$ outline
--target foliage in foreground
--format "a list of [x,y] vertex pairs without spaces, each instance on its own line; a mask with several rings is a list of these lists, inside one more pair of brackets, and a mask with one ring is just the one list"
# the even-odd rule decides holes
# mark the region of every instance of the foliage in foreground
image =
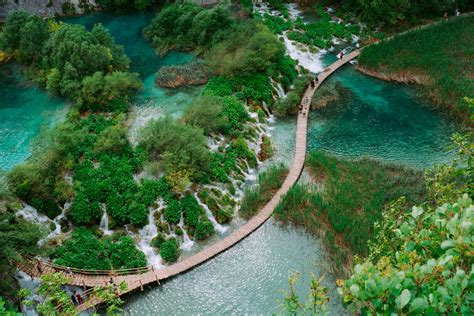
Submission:
[[413,30],[396,36],[389,40],[370,46],[363,50],[359,58],[359,63],[364,69],[384,75],[392,76],[397,80],[409,80],[420,83],[425,94],[461,120],[468,121],[474,110],[463,101],[463,96],[474,96],[472,77],[474,66],[472,59],[472,45],[467,44],[473,42],[474,16],[470,15],[452,18],[444,22],[423,28]]
[[369,259],[355,266],[352,277],[343,283],[341,292],[344,302],[370,314],[412,313],[421,314],[461,314],[466,315],[472,312],[474,284],[472,280],[474,273],[472,265],[472,255],[474,251],[472,240],[474,229],[474,206],[469,196],[465,195],[454,204],[447,203],[436,208],[432,207],[425,208],[421,206],[413,207],[412,211],[399,214],[400,208],[395,207],[385,214],[385,219],[376,236],[377,243],[372,246],[376,248],[383,247],[384,251],[379,254],[379,259],[375,262]]

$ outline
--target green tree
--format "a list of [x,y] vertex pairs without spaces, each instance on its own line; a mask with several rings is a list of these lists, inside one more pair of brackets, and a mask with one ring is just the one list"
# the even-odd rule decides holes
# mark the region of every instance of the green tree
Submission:
[[182,170],[188,170],[192,178],[208,169],[209,159],[209,153],[207,149],[207,142],[201,129],[185,125],[169,117],[160,119],[152,121],[141,131],[139,146],[147,153],[150,160],[159,160],[167,173],[171,173]]
[[20,33],[20,40],[18,50],[18,61],[23,64],[29,65],[34,64],[39,61],[42,56],[42,49],[45,42],[49,37],[49,34],[47,22],[43,19],[35,15],[28,17],[24,24],[21,28]]
[[15,11],[9,14],[4,26],[3,31],[0,39],[1,49],[10,54],[13,54],[20,47],[21,31],[27,20],[29,15],[24,11]]
[[170,238],[163,242],[160,247],[160,255],[163,259],[164,261],[168,263],[172,263],[176,262],[179,256],[179,246],[177,240],[174,238]]
[[222,130],[228,123],[228,118],[224,116],[223,111],[224,103],[222,98],[214,96],[201,96],[186,109],[182,120],[187,124],[203,129],[206,134],[216,133]]

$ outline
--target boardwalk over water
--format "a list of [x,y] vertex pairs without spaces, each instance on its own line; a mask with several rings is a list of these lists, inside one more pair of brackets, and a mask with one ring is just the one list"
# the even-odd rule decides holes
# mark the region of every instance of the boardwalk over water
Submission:
[[[191,269],[199,265],[231,247],[249,235],[263,224],[270,216],[282,197],[297,181],[303,169],[305,160],[307,137],[307,124],[312,96],[325,79],[346,63],[359,55],[360,50],[356,50],[336,61],[318,75],[318,80],[314,87],[308,86],[301,101],[302,109],[298,114],[296,130],[296,147],[294,160],[288,174],[281,187],[267,204],[256,215],[240,228],[221,240],[190,257],[162,269],[155,269],[151,267],[145,267],[141,269],[135,269],[116,271],[101,271],[73,270],[70,284],[86,288],[108,285],[112,276],[116,285],[124,281],[127,285],[127,289],[117,294],[121,295],[154,282],[159,282]],[[45,262],[37,262],[33,260],[17,267],[33,277],[38,277],[44,274],[64,270],[64,267],[58,267]],[[100,303],[100,301],[91,299],[78,307],[81,311]]]

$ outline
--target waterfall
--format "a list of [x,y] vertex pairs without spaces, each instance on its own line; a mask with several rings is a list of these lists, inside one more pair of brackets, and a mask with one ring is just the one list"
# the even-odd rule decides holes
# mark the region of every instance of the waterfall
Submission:
[[16,216],[24,219],[28,221],[43,225],[48,224],[52,221],[45,215],[41,214],[38,213],[36,209],[29,205],[25,204],[22,209],[21,209],[16,212]]
[[323,71],[325,67],[323,65],[321,59],[322,55],[324,54],[322,50],[315,53],[311,52],[309,47],[305,44],[294,42],[289,39],[287,35],[288,31],[286,31],[280,36],[283,38],[285,47],[288,55],[293,59],[298,61],[299,65],[300,65],[312,73],[318,73]]
[[129,118],[127,123],[128,127],[128,133],[129,139],[132,145],[137,145],[138,141],[138,135],[140,130],[150,121],[157,118],[163,116],[163,112],[161,108],[154,106],[154,102],[150,100],[144,104],[137,105],[133,105],[131,108]]
[[203,207],[209,220],[213,225],[215,230],[220,234],[221,234],[225,233],[228,229],[229,228],[218,223],[214,216],[212,212],[207,205],[203,203],[199,197],[197,192],[195,192],[194,195],[200,206]]
[[271,84],[273,88],[277,94],[278,98],[280,98],[281,99],[286,97],[287,96],[284,90],[282,85],[281,84],[276,82],[270,77]]
[[151,245],[151,242],[155,236],[156,237],[158,233],[158,229],[155,222],[155,213],[164,209],[166,205],[161,197],[158,201],[158,208],[151,208],[148,217],[148,224],[143,227],[139,232],[140,241],[137,246],[146,256],[149,264],[157,268],[163,267],[161,255],[157,254],[155,250]]
[[65,217],[67,210],[69,210],[70,207],[72,203],[70,202],[66,202],[64,206],[64,207],[61,208],[61,214],[56,217],[53,221],[55,225],[55,230],[54,230],[43,240],[45,241],[58,236],[61,234],[61,220],[65,219]]
[[18,282],[18,283],[21,288],[25,288],[31,291],[31,295],[30,295],[25,299],[34,303],[32,304],[22,304],[21,307],[22,314],[28,316],[34,316],[39,315],[35,308],[37,304],[41,303],[42,299],[37,293],[37,288],[39,287],[40,281],[36,279],[31,278],[29,275],[22,271],[17,271],[15,278]]
[[101,203],[100,206],[102,208],[103,212],[102,218],[101,219],[99,228],[103,233],[106,236],[108,236],[112,234],[114,232],[111,230],[109,230],[109,226],[108,223],[109,219],[108,218],[107,209],[105,204]]
[[195,242],[189,238],[189,237],[184,227],[184,217],[182,212],[181,216],[180,221],[178,225],[181,229],[183,233],[183,242],[180,247],[181,249],[185,251],[189,251],[193,246]]

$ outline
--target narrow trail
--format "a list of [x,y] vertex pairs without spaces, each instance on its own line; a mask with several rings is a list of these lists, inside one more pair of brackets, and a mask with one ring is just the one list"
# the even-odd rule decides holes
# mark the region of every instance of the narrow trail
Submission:
[[[295,156],[290,170],[281,187],[267,204],[262,208],[258,214],[237,230],[216,243],[207,247],[195,255],[162,269],[155,269],[151,266],[141,268],[112,271],[71,269],[73,273],[70,276],[70,285],[81,286],[84,290],[98,286],[108,286],[112,277],[114,284],[126,283],[127,289],[116,294],[121,295],[139,288],[143,290],[143,286],[155,282],[159,282],[189,270],[199,265],[231,247],[249,235],[269,219],[281,198],[298,180],[304,167],[307,139],[307,123],[311,100],[314,93],[324,81],[327,78],[342,66],[359,55],[360,50],[356,50],[333,63],[318,75],[318,80],[314,87],[308,86],[301,100],[301,108],[297,119]],[[18,269],[23,271],[32,277],[39,277],[44,274],[56,272],[65,272],[65,268],[32,258],[18,265]],[[101,303],[100,299],[92,297],[77,307],[82,311]]]

